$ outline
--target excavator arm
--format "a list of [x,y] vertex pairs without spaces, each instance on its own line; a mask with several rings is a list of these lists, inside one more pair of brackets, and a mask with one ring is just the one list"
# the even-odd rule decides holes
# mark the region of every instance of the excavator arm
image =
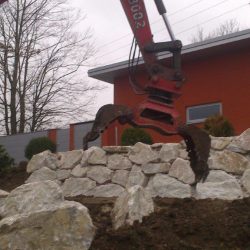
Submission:
[[[132,88],[137,93],[136,88],[141,90],[145,97],[145,101],[131,108],[121,105],[114,105],[110,104],[102,106],[98,111],[91,131],[83,138],[83,148],[87,149],[89,141],[95,140],[113,121],[118,120],[121,124],[128,123],[134,126],[153,129],[164,135],[169,135],[178,134],[183,137],[186,144],[191,166],[196,176],[196,183],[205,179],[208,173],[208,168],[207,161],[209,156],[210,146],[210,138],[204,131],[194,126],[184,125],[180,120],[179,112],[175,108],[175,100],[181,96],[181,87],[184,82],[184,77],[181,70],[181,54],[182,44],[180,40],[176,40],[166,15],[166,10],[162,0],[154,0],[157,8],[166,25],[171,41],[156,43],[154,42],[144,2],[144,0],[120,0],[134,35],[135,42],[138,46],[145,64],[146,69],[148,76],[148,80],[140,85],[130,74],[129,79]],[[160,62],[157,55],[160,52],[167,52],[172,55],[172,61],[171,65],[167,67]],[[129,72],[135,72],[131,68],[131,62],[128,63]]]

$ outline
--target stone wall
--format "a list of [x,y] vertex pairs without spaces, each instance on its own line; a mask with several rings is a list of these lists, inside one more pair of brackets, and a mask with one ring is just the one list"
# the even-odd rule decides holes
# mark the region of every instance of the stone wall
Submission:
[[173,197],[180,198],[193,197],[197,199],[213,198],[232,200],[250,196],[250,128],[239,136],[235,137],[219,138],[211,137],[212,141],[212,145],[208,162],[210,170],[208,177],[204,183],[198,183],[195,189],[192,187],[195,177],[190,165],[184,142],[163,144],[159,143],[150,146],[138,142],[134,147],[102,147],[104,148],[93,147],[85,151],[77,150],[61,153],[53,154],[47,151],[37,155],[32,158],[27,167],[27,171],[31,174],[26,183],[48,180],[53,180],[62,186],[63,193],[65,197],[72,197],[80,195],[99,197],[117,197],[127,188],[137,185],[143,186],[146,190],[150,191],[153,197]]

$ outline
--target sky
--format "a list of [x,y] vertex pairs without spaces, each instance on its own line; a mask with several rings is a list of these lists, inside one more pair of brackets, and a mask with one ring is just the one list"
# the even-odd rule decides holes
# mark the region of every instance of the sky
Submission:
[[[120,0],[70,0],[72,6],[80,9],[83,14],[87,16],[78,28],[79,32],[83,31],[89,26],[93,33],[93,41],[97,52],[90,68],[94,68],[126,60],[128,59],[130,46],[132,41],[133,35],[121,5]],[[196,34],[198,29],[201,28],[207,33],[213,30],[222,23],[230,19],[235,19],[239,24],[241,29],[246,29],[250,28],[250,0],[163,0],[166,8],[169,21],[177,39],[181,39],[184,45],[190,43],[192,36]],[[169,36],[161,17],[158,13],[153,0],[144,0],[146,7],[151,27],[155,42],[165,41],[169,41]],[[113,89],[112,84],[102,83],[106,88],[96,94],[96,103],[92,113],[95,113],[102,105],[113,102]],[[97,84],[97,80],[89,79],[86,72],[83,76],[92,84]]]

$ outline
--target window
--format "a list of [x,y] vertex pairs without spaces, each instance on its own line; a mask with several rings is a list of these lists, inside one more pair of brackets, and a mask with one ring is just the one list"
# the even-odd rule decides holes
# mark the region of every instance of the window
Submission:
[[202,122],[207,118],[210,116],[220,114],[222,114],[222,104],[220,103],[214,103],[212,104],[198,105],[196,106],[188,107],[186,111],[187,117],[187,122],[188,124],[193,123],[197,123]]

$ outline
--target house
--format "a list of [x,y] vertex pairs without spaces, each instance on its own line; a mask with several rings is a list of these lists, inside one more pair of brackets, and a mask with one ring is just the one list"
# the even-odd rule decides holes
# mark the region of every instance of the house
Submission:
[[[250,29],[219,37],[209,40],[184,46],[182,50],[182,59],[183,71],[187,80],[182,89],[182,96],[177,100],[175,105],[181,116],[183,121],[189,124],[199,124],[203,122],[205,118],[211,115],[220,113],[230,120],[233,125],[237,134],[250,127]],[[117,63],[92,69],[88,73],[90,77],[107,82],[114,85],[114,104],[120,104],[132,107],[141,102],[145,96],[136,95],[130,87],[128,76],[128,61],[124,61]],[[107,130],[102,137],[102,145],[115,145],[120,144],[121,133],[126,126],[122,126],[115,122]],[[139,82],[144,80],[147,75],[142,59],[139,59],[137,78]],[[163,142],[172,141],[177,139],[160,135],[156,132],[150,131],[155,142]],[[168,52],[159,53],[159,59],[164,63],[168,63],[171,56]]]

